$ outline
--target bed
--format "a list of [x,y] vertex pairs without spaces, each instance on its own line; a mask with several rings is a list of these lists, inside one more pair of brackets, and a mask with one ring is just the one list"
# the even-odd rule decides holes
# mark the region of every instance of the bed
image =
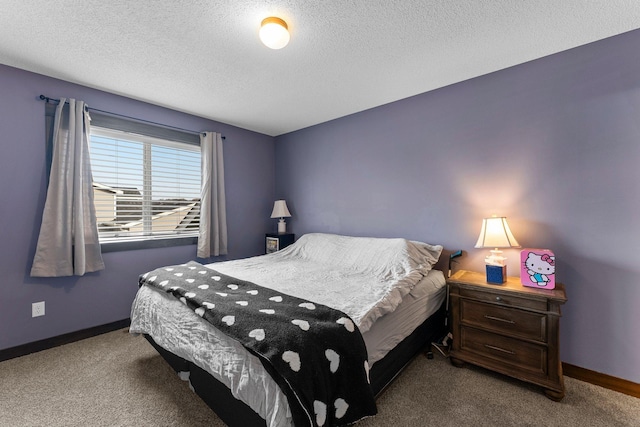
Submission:
[[[215,325],[206,320],[226,309],[207,296],[205,305],[194,305],[183,296],[197,293],[166,284],[170,276],[180,274],[180,280],[186,278],[176,268],[191,269],[197,286],[198,272],[220,282],[210,284],[225,287],[214,292],[230,299],[227,290],[239,283],[243,293],[259,293],[271,301],[280,296],[294,299],[299,306],[313,305],[335,311],[345,329],[349,320],[356,326],[355,341],[345,344],[341,364],[353,353],[357,361],[358,342],[363,342],[366,388],[374,396],[378,396],[403,368],[428,344],[442,336],[444,330],[447,257],[442,256],[443,246],[401,239],[353,237],[310,232],[285,249],[271,254],[238,260],[201,265],[194,263],[164,267],[142,275],[138,292],[132,306],[130,333],[144,335],[171,366],[216,413],[227,425],[239,426],[344,425],[339,406],[323,408],[321,416],[315,407],[307,411],[308,423],[300,421],[299,396],[308,392],[287,391],[288,377],[280,378],[258,350],[227,334],[227,324]],[[339,379],[357,390],[363,380],[355,378]],[[359,418],[375,414],[375,403],[372,411],[370,407]],[[239,313],[235,317],[244,319],[245,314]],[[367,395],[361,389],[356,395]],[[351,404],[348,413],[358,405]],[[315,341],[331,342],[323,338]],[[156,283],[165,283],[166,289]]]

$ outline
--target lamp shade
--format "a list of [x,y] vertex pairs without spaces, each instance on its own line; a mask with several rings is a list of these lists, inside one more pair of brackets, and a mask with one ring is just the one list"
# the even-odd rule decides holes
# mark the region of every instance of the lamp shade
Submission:
[[291,217],[291,215],[287,207],[286,202],[285,200],[275,200],[273,210],[271,214],[271,218],[276,218]]
[[491,217],[489,218],[484,218],[483,221],[479,237],[475,246],[475,248],[498,248],[521,247],[513,235],[508,225],[506,217]]
[[280,49],[286,46],[290,40],[290,36],[286,22],[280,18],[274,17],[268,17],[262,21],[259,33],[260,39],[264,45],[272,49]]

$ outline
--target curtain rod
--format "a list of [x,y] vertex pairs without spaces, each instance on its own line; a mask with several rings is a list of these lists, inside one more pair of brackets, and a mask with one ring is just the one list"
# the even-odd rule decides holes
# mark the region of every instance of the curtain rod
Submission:
[[[147,123],[167,128],[169,128],[193,134],[204,134],[204,132],[199,132],[190,130],[168,125],[146,120],[115,113],[94,108],[86,106],[89,111],[95,111],[111,115],[129,119]],[[45,96],[41,94],[38,98],[46,102],[58,103],[61,101],[58,99],[52,98]],[[220,137],[224,140],[226,139],[225,135]],[[67,103],[69,101],[64,101]]]

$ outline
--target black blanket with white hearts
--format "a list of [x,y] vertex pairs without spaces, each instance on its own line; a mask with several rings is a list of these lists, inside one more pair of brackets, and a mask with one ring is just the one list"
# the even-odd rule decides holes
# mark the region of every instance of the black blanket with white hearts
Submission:
[[375,415],[377,411],[373,393],[369,384],[366,346],[358,329],[347,315],[335,309],[281,293],[252,283],[228,276],[192,261],[186,264],[159,268],[140,276],[140,285],[150,285],[173,295],[221,331],[236,340],[261,360],[265,368],[287,396],[295,426],[328,426],[348,424],[368,416]]

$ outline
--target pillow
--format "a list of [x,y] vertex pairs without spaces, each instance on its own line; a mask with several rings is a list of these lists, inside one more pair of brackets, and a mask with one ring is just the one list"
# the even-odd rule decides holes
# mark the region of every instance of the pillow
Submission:
[[400,238],[382,238],[356,237],[319,233],[310,233],[304,235],[294,244],[284,250],[296,255],[315,262],[326,264],[332,268],[351,271],[359,273],[369,273],[384,279],[397,278],[418,273],[425,275],[436,264],[443,249],[441,245],[432,245],[422,242],[408,240]]

